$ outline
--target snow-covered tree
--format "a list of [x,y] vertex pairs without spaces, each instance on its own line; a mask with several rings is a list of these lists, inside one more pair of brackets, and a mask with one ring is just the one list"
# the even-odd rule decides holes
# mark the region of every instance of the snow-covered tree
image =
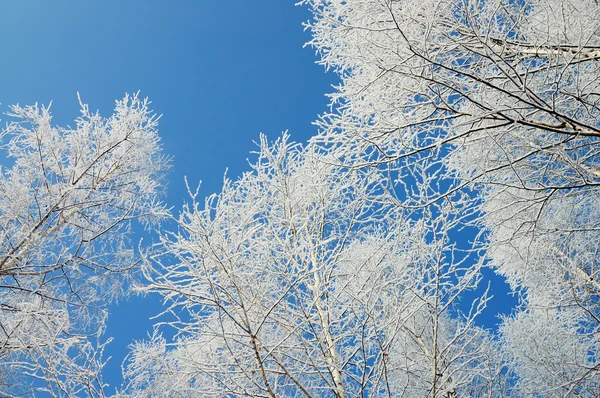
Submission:
[[101,378],[103,342],[100,338],[103,330],[107,304],[121,293],[122,284],[140,261],[129,238],[132,220],[151,222],[165,216],[164,208],[159,199],[162,189],[159,181],[169,162],[162,156],[156,129],[158,118],[148,110],[148,102],[133,95],[117,101],[114,115],[107,119],[90,112],[87,105],[81,104],[81,114],[72,128],[53,127],[48,107],[31,106],[27,107],[13,106],[9,115],[11,120],[1,132],[3,155],[7,163],[0,171],[0,369],[4,380],[0,384],[0,396],[35,395],[35,391],[49,391],[53,396],[103,395]]
[[501,0],[306,0],[316,17],[308,24],[323,64],[339,73],[342,82],[331,96],[336,110],[320,119],[321,134],[314,140],[327,146],[339,161],[351,167],[376,166],[391,170],[403,184],[410,184],[413,168],[437,170],[440,180],[436,196],[421,202],[421,192],[402,189],[408,194],[402,205],[428,205],[438,200],[454,201],[464,188],[475,190],[480,197],[471,202],[472,217],[488,234],[489,243],[485,253],[490,263],[522,296],[521,308],[501,328],[503,344],[520,393],[547,396],[597,396],[600,392],[600,291],[599,276],[600,208],[598,200],[600,177],[600,159],[597,152],[600,142],[600,7],[595,0],[541,0],[523,1]]
[[[464,314],[456,306],[465,291],[474,289],[480,279],[478,262],[470,260],[477,250],[463,251],[452,243],[450,236],[461,220],[450,212],[450,204],[412,214],[399,207],[384,175],[376,171],[363,172],[335,166],[312,146],[305,148],[289,142],[287,135],[270,146],[262,136],[258,161],[236,183],[226,180],[222,191],[199,204],[192,192],[192,203],[181,212],[178,232],[163,232],[162,242],[143,268],[148,284],[141,290],[162,295],[166,303],[165,318],[151,341],[135,343],[125,371],[129,383],[123,395],[137,397],[163,396],[210,397],[241,396],[296,397],[350,397],[363,396],[450,397],[462,394],[473,396],[503,396],[505,389],[500,362],[489,335],[473,323],[487,301],[485,294]],[[176,337],[169,341],[159,333],[169,326]]]

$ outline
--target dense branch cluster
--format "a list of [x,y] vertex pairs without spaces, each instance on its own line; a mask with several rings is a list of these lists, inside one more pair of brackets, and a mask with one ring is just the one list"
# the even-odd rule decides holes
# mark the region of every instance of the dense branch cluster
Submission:
[[[271,146],[263,138],[259,158],[253,169],[234,184],[226,180],[222,193],[208,198],[203,207],[195,202],[180,215],[180,232],[162,237],[160,254],[151,261],[154,266],[145,270],[149,285],[143,290],[161,293],[170,304],[169,312],[187,314],[172,324],[180,336],[171,346],[157,335],[153,344],[139,343],[134,349],[129,367],[131,396],[149,396],[164,390],[186,396],[306,396],[419,395],[426,390],[449,396],[467,388],[483,395],[493,391],[500,375],[499,362],[489,362],[493,352],[489,335],[472,323],[486,302],[483,296],[463,319],[452,319],[450,309],[462,292],[477,285],[478,270],[467,265],[466,255],[448,243],[448,235],[458,222],[443,207],[411,219],[388,197],[384,176],[377,172],[365,173],[332,166],[311,147],[305,148],[289,144],[286,137]],[[483,369],[480,363],[493,364],[498,369]]]
[[[598,250],[600,215],[597,190],[600,166],[597,151],[599,140],[599,89],[600,8],[595,1],[536,0],[527,2],[487,1],[356,1],[306,1],[316,15],[309,27],[315,36],[311,43],[321,53],[323,64],[338,71],[343,81],[332,97],[338,111],[324,116],[319,123],[322,133],[315,139],[335,151],[340,161],[351,167],[385,167],[405,182],[414,168],[439,170],[441,180],[448,182],[448,188],[438,190],[438,199],[454,201],[464,189],[474,190],[479,199],[469,203],[474,219],[489,236],[485,255],[497,273],[507,278],[513,289],[522,293],[520,311],[503,322],[500,336],[517,392],[523,394],[597,396],[600,365],[600,317],[598,273]],[[432,199],[422,200],[422,192],[407,192],[408,201],[428,205]]]
[[57,128],[52,126],[49,108],[14,106],[10,115],[14,120],[2,132],[5,143],[2,147],[12,165],[0,172],[0,339],[1,371],[7,374],[6,395],[11,391],[27,392],[26,375],[37,379],[37,384],[57,395],[89,394],[98,396],[103,387],[100,374],[103,364],[100,354],[105,343],[98,342],[106,315],[106,305],[120,293],[122,281],[139,262],[129,238],[131,220],[142,219],[147,222],[163,217],[166,213],[158,200],[161,189],[160,178],[167,164],[162,156],[156,131],[157,119],[147,108],[148,103],[134,95],[117,102],[115,114],[109,119],[90,113],[88,107],[82,103],[82,113],[74,128]]

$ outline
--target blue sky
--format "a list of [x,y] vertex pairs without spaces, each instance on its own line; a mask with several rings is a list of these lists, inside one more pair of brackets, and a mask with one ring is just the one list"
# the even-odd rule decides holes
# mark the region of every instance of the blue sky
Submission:
[[[168,176],[168,203],[177,210],[186,198],[183,179],[186,175],[191,184],[202,180],[202,193],[206,195],[219,190],[227,167],[231,178],[248,169],[246,161],[261,131],[274,138],[288,128],[294,140],[304,141],[317,131],[310,123],[327,108],[324,93],[331,92],[335,76],[314,63],[316,59],[313,49],[301,47],[310,37],[300,24],[311,16],[304,8],[294,6],[294,0],[150,1],[3,0],[0,4],[0,112],[5,113],[10,104],[52,103],[55,124],[71,124],[79,110],[76,92],[80,93],[83,101],[106,116],[111,114],[115,99],[139,90],[153,102],[152,108],[162,116],[159,129],[166,153],[173,157],[173,168]],[[115,338],[107,353],[112,357],[106,370],[106,381],[114,387],[120,384],[120,366],[131,341],[145,337],[152,323],[148,318],[160,311],[160,304],[152,297],[136,297],[112,309],[107,334]]]
[[[303,141],[317,132],[311,123],[328,108],[325,93],[331,92],[336,78],[315,63],[316,57],[312,49],[302,47],[310,37],[300,24],[311,17],[306,9],[294,6],[294,0],[181,0],[174,2],[151,0],[142,1],[4,0],[0,2],[0,112],[6,112],[10,104],[52,103],[54,122],[61,125],[71,124],[79,111],[76,92],[80,93],[83,101],[106,116],[111,114],[115,99],[139,90],[153,101],[152,108],[161,115],[160,130],[165,153],[173,157],[173,168],[168,176],[168,194],[166,201],[177,211],[186,199],[184,176],[194,185],[202,179],[202,194],[207,195],[220,190],[225,169],[233,179],[248,168],[246,161],[261,131],[273,139],[288,128],[294,140]],[[149,318],[160,311],[161,304],[154,297],[135,297],[112,308],[106,334],[115,338],[106,353],[112,357],[106,369],[106,381],[113,386],[121,385],[120,366],[130,343],[147,335],[153,322]],[[502,299],[493,302],[483,322],[488,326],[495,324],[497,311],[508,307],[505,302],[506,288],[496,284],[492,293]]]

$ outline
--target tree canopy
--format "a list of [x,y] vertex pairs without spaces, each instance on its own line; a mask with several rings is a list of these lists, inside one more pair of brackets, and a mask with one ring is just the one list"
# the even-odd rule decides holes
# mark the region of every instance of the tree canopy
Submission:
[[[600,159],[596,153],[600,137],[600,6],[593,0],[463,0],[303,0],[299,4],[310,9],[314,18],[306,23],[321,64],[337,73],[341,82],[330,95],[332,107],[316,121],[320,133],[304,145],[291,142],[287,133],[273,143],[261,136],[251,169],[236,180],[225,178],[221,191],[202,200],[198,190],[189,188],[189,202],[174,216],[160,203],[161,177],[168,164],[159,147],[156,118],[136,95],[120,100],[110,120],[90,113],[84,104],[75,128],[52,128],[48,108],[13,107],[13,122],[1,133],[12,164],[0,173],[0,344],[2,386],[7,395],[45,390],[56,396],[104,396],[102,349],[108,342],[102,334],[107,305],[118,293],[133,269],[141,276],[126,289],[162,297],[165,308],[148,340],[135,342],[123,367],[125,380],[118,397],[184,396],[233,397],[349,397],[362,396],[453,397],[564,396],[589,397],[600,396],[600,233]],[[491,299],[483,274],[492,274],[488,284],[508,282],[519,303],[495,330],[487,330],[477,321]],[[133,251],[129,221],[140,219],[156,233],[155,243]],[[23,391],[14,386],[17,377],[38,379]]]
[[147,102],[134,95],[117,101],[114,115],[108,119],[89,112],[87,105],[81,104],[81,115],[72,129],[52,126],[49,108],[36,106],[24,107],[14,106],[10,115],[13,120],[1,133],[5,143],[2,147],[12,165],[0,171],[0,320],[1,394],[32,394],[30,380],[34,379],[35,388],[58,396],[101,395],[104,386],[101,380],[103,342],[101,338],[108,303],[121,294],[122,284],[141,260],[134,251],[135,243],[130,240],[132,220],[157,221],[167,214],[159,200],[162,189],[161,178],[168,164],[161,151],[156,130],[157,118],[148,110]]

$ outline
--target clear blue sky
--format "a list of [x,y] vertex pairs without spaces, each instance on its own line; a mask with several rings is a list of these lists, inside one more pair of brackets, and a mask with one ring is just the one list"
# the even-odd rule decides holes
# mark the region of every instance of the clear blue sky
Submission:
[[[10,104],[52,103],[54,122],[63,125],[70,124],[78,114],[77,91],[89,106],[108,116],[112,111],[114,100],[129,92],[139,91],[153,101],[152,108],[162,115],[160,130],[165,152],[173,157],[173,168],[168,177],[168,203],[178,209],[186,198],[183,181],[185,174],[191,183],[203,180],[202,193],[207,194],[220,190],[224,171],[229,168],[228,176],[235,177],[247,168],[247,160],[261,131],[274,138],[288,128],[295,140],[304,141],[316,132],[311,123],[327,106],[326,94],[336,78],[314,63],[316,58],[312,49],[301,47],[310,37],[300,24],[310,17],[305,8],[295,7],[293,0],[151,1],[3,0],[0,4],[0,112],[5,113]],[[120,366],[130,342],[145,337],[152,323],[148,318],[158,312],[160,306],[154,298],[133,298],[114,308],[109,319],[107,334],[115,337],[107,353],[112,356],[106,374],[106,381],[115,386],[120,384]]]
[[[313,49],[301,47],[310,37],[300,24],[311,17],[304,8],[294,7],[294,0],[181,0],[177,1],[139,0],[80,1],[74,0],[1,0],[0,8],[0,112],[5,113],[10,104],[53,103],[54,121],[62,125],[70,124],[78,114],[77,91],[89,106],[107,116],[111,114],[115,99],[139,90],[153,101],[153,109],[162,116],[160,130],[165,152],[173,157],[173,168],[168,177],[168,203],[177,210],[186,198],[183,177],[187,176],[192,185],[202,179],[202,193],[206,195],[219,190],[226,167],[231,178],[247,169],[247,160],[260,131],[274,138],[288,128],[295,140],[304,141],[317,131],[310,123],[328,108],[325,95],[337,78],[314,63],[316,59]],[[148,319],[160,311],[160,303],[153,297],[137,297],[113,307],[106,334],[115,338],[106,353],[112,357],[106,370],[106,381],[115,387],[121,384],[120,366],[130,343],[147,335],[153,322]],[[495,301],[483,323],[493,326],[497,309],[511,307],[500,301]],[[493,294],[505,301],[506,290],[497,286]]]

